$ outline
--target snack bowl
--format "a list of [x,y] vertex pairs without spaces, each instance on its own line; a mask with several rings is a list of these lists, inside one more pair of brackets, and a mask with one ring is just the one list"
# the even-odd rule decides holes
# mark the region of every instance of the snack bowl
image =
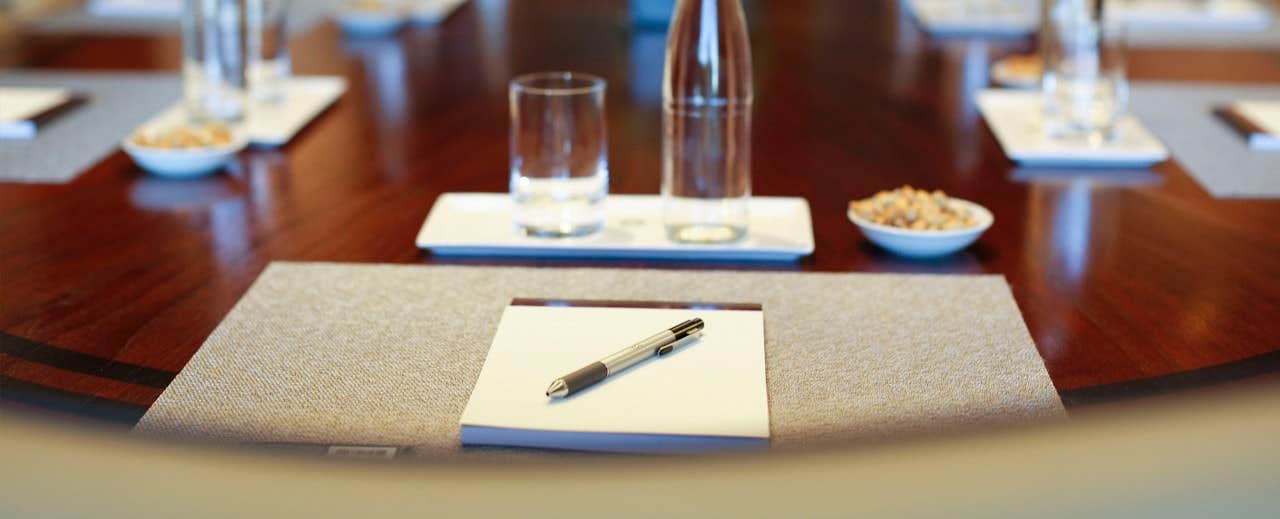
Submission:
[[121,145],[124,151],[143,169],[155,175],[170,178],[192,178],[212,173],[220,169],[239,152],[247,147],[249,140],[242,132],[235,132],[230,143],[219,145],[185,148],[166,148],[143,146],[135,143],[132,135],[124,139]]
[[1038,56],[1030,55],[1012,55],[996,61],[991,67],[991,79],[994,84],[1010,88],[1025,89],[1039,88],[1042,75],[1042,65],[1037,64],[1040,60]]
[[848,212],[848,217],[872,243],[901,256],[913,258],[933,258],[948,255],[963,249],[975,242],[994,222],[994,215],[981,205],[952,197],[951,202],[957,206],[970,210],[976,222],[974,226],[945,230],[915,230],[875,223],[860,216],[851,208]]

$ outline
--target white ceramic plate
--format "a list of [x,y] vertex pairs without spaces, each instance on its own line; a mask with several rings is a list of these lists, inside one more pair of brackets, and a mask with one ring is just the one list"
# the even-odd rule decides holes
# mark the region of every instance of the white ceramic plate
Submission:
[[968,201],[952,198],[953,203],[972,211],[977,222],[977,226],[950,230],[913,230],[878,224],[860,217],[851,208],[848,212],[848,217],[871,242],[898,255],[914,258],[932,258],[951,254],[967,247],[977,240],[994,222],[994,215],[982,206]]
[[222,168],[233,157],[248,145],[248,138],[242,133],[238,132],[234,134],[232,142],[223,146],[200,148],[170,149],[139,146],[130,141],[132,136],[125,138],[121,145],[125,152],[143,169],[155,175],[170,178],[192,178],[212,173]]

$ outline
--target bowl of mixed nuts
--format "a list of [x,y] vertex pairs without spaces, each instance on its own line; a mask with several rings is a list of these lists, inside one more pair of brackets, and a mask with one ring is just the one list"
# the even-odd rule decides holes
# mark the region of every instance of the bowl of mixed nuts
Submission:
[[971,244],[994,223],[992,212],[977,204],[948,196],[940,190],[931,191],[915,189],[908,185],[890,191],[882,191],[871,197],[849,203],[848,217],[871,242],[896,254],[914,258],[929,258],[947,255],[963,249]]
[[224,124],[211,123],[198,125],[184,125],[139,130],[125,139],[122,144],[124,151],[142,168],[156,175],[175,178],[187,178],[208,174],[222,168],[233,156],[248,145],[248,140],[243,134]]

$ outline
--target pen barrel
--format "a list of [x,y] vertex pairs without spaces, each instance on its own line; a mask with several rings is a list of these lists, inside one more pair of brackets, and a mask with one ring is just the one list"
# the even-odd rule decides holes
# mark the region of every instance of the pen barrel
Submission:
[[601,360],[606,367],[609,374],[617,373],[655,354],[659,347],[670,342],[676,335],[667,329],[627,348]]

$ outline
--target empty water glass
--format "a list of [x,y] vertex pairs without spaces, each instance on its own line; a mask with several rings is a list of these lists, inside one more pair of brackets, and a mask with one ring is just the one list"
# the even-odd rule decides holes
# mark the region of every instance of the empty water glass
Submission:
[[245,15],[248,0],[185,0],[182,20],[183,34],[183,67],[184,99],[189,117],[196,121],[212,120],[234,122],[244,119],[245,111],[246,78]]
[[248,8],[246,13],[248,58],[248,86],[251,97],[260,102],[278,102],[284,99],[284,84],[291,75],[291,60],[288,45],[287,22],[290,0],[248,0]]
[[1111,137],[1116,124],[1127,110],[1128,90],[1125,68],[1123,26],[1117,23],[1107,23],[1100,0],[1047,0],[1040,36],[1041,53],[1044,61],[1044,70],[1042,80],[1044,128],[1049,137],[1057,139],[1087,139],[1101,142]]
[[510,189],[514,205],[514,222],[518,231],[527,235],[549,237],[579,236],[595,232],[603,227],[605,216],[604,205],[608,190],[607,139],[604,99],[606,83],[602,78],[586,74],[567,72],[549,72],[519,76],[510,83]]

